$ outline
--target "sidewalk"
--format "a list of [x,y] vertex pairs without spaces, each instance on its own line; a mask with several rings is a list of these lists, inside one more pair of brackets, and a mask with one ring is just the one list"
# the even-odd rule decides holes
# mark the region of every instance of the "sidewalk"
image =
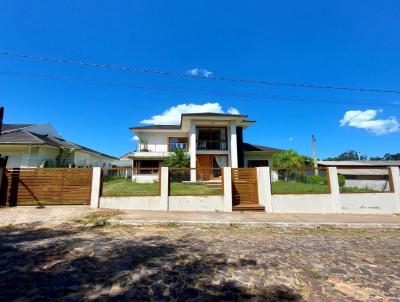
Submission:
[[342,227],[365,228],[400,228],[400,215],[366,215],[334,214],[275,214],[260,212],[239,212],[225,213],[203,212],[169,212],[147,211],[124,211],[124,214],[117,216],[109,222],[116,224],[140,225],[157,224],[164,224],[173,222],[179,224],[186,224],[233,225],[264,226],[291,227],[312,227],[325,226]]
[[[173,222],[177,224],[196,225],[194,224],[209,225],[233,225],[256,226],[297,227],[312,227],[325,226],[359,228],[400,228],[400,215],[361,215],[339,214],[274,214],[262,212],[234,212],[230,213],[210,212],[172,212],[150,211],[131,211],[123,210],[120,215],[115,216],[108,221],[113,224],[141,225],[166,224]],[[20,206],[9,208],[0,208],[0,225],[32,224],[39,225],[56,225],[75,220],[97,211],[105,211],[108,209],[92,209],[88,206],[45,206],[42,208],[31,206]]]

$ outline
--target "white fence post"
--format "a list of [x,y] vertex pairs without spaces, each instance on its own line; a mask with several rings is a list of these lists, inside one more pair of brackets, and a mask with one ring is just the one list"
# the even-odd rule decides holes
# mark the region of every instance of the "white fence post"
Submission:
[[400,213],[400,172],[399,167],[389,167],[391,174],[392,178],[392,182],[393,188],[391,188],[394,192],[396,195],[396,203],[397,213]]
[[270,171],[269,167],[257,167],[257,176],[258,194],[259,204],[264,206],[265,207],[265,211],[273,212],[272,206],[271,185],[270,175]]
[[340,202],[340,189],[338,179],[337,168],[335,167],[328,167],[328,171],[329,183],[331,194],[332,211],[333,213],[337,213],[339,212]]
[[161,167],[160,186],[160,196],[161,208],[164,212],[169,210],[169,168],[167,167]]
[[91,188],[90,207],[93,208],[99,208],[100,195],[101,183],[101,168],[99,167],[94,167],[92,170],[92,181]]
[[230,167],[224,167],[223,170],[223,179],[224,183],[223,184],[224,196],[224,200],[223,211],[226,212],[232,212],[232,171]]

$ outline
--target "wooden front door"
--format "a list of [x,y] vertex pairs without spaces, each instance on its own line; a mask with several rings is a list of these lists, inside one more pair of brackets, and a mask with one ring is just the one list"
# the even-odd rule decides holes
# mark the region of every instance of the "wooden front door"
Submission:
[[212,155],[197,155],[196,172],[197,170],[197,180],[204,180],[206,181],[212,179]]
[[[201,155],[197,155],[196,169],[197,173],[197,180],[204,181],[206,181],[216,179],[220,179],[221,175],[221,169],[218,165],[214,155],[207,154],[203,154]],[[225,155],[217,155],[220,156],[225,156],[226,158],[226,163],[227,161],[227,156]]]

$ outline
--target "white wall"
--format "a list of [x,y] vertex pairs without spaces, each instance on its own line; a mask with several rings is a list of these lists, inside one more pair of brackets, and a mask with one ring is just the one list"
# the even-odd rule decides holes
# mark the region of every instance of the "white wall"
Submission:
[[[135,131],[135,132],[140,139],[143,140],[147,141],[147,147],[149,151],[154,152],[168,152],[168,138],[171,137],[183,137],[188,138],[188,133],[182,132],[153,132],[145,132]],[[140,141],[136,142],[139,146],[140,142]],[[140,149],[139,149],[135,151],[140,151]]]
[[332,200],[330,194],[272,194],[271,198],[272,202],[272,209],[266,209],[267,211],[275,213],[332,213]]
[[391,214],[397,212],[396,205],[396,193],[361,193],[357,194],[353,193],[347,193],[345,194],[340,194],[340,200],[337,209],[337,213],[354,214]]
[[161,196],[117,196],[113,197],[109,196],[100,197],[99,207],[102,208],[118,209],[135,210],[157,210],[159,211],[164,210],[161,203]]
[[246,152],[245,151],[244,158],[244,167],[248,167],[248,160],[268,160],[269,166],[271,166],[272,162],[272,157],[271,155],[255,154],[250,154]]
[[224,197],[221,195],[209,195],[205,196],[169,196],[169,210],[172,211],[223,211],[224,201]]

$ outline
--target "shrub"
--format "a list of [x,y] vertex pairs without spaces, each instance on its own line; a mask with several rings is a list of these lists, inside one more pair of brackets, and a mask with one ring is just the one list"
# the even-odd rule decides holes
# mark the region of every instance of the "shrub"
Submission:
[[299,173],[296,177],[296,181],[303,183],[309,184],[313,184],[326,185],[327,183],[327,178],[326,176],[314,175],[310,175],[303,173]]
[[340,187],[343,187],[345,184],[345,176],[341,175],[338,175],[338,182]]

